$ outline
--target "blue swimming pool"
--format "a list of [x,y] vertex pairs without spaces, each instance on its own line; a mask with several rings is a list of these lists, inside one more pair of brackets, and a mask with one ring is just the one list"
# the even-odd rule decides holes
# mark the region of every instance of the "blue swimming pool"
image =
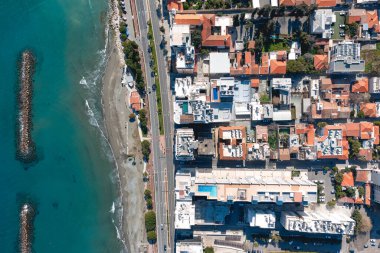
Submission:
[[218,94],[219,96],[218,92],[218,89],[219,88],[215,87],[213,89],[213,100],[218,100]]
[[209,196],[212,197],[217,197],[217,186],[215,185],[198,185],[198,192],[210,193],[209,194]]

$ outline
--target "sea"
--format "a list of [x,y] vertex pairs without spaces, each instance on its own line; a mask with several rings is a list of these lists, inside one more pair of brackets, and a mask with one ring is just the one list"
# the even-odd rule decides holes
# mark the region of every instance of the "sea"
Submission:
[[[107,60],[108,26],[108,15],[109,4],[107,0],[0,0],[0,7],[0,166],[0,253],[19,252],[19,213],[21,205],[26,202],[32,203],[36,210],[33,233],[33,252],[46,253],[124,252],[124,245],[120,237],[121,206],[117,173],[109,143],[104,137],[103,120],[101,105],[101,80]],[[33,108],[33,135],[38,159],[34,163],[24,164],[16,159],[16,137],[18,74],[18,64],[21,52],[28,49],[35,54],[37,64],[34,79]]]

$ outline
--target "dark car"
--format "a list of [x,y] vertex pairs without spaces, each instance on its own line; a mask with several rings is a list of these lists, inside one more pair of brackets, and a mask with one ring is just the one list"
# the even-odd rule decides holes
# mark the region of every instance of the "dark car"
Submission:
[[151,75],[152,78],[153,76],[154,78],[155,74],[152,70]]
[[167,250],[167,246],[165,244],[164,246],[164,251],[166,251]]
[[156,84],[153,84],[152,86],[152,90],[155,91],[157,87]]

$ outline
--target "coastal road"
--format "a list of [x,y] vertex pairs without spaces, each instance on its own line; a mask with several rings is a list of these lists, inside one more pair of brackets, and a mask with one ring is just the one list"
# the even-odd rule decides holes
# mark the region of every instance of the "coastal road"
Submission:
[[151,18],[154,38],[154,41],[157,54],[158,70],[159,79],[160,83],[163,117],[164,122],[165,144],[166,155],[163,164],[165,164],[167,180],[167,208],[169,211],[167,215],[168,222],[167,227],[168,231],[168,252],[174,252],[175,246],[174,237],[175,239],[174,218],[175,203],[174,186],[174,176],[175,172],[173,154],[173,116],[171,108],[172,96],[170,88],[170,79],[167,72],[166,62],[166,58],[160,46],[162,34],[161,33],[160,28],[162,24],[161,20],[156,10],[157,8],[157,1],[152,0],[148,0],[149,6],[148,10]]
[[[164,248],[167,248],[167,252],[172,252],[171,248],[168,244],[168,228],[171,228],[167,224],[168,219],[167,214],[168,214],[167,203],[167,190],[166,183],[168,179],[166,176],[166,163],[165,159],[162,159],[160,148],[160,140],[159,123],[157,111],[156,95],[152,88],[154,82],[154,78],[151,74],[151,69],[149,65],[152,59],[148,50],[149,44],[148,37],[147,39],[148,28],[147,24],[149,12],[148,4],[144,1],[136,1],[136,8],[140,32],[139,43],[143,52],[144,58],[144,65],[147,83],[147,95],[150,108],[149,113],[150,113],[152,145],[152,152],[153,164],[155,173],[154,177],[155,189],[155,196],[157,228],[157,242],[158,252],[165,252]],[[165,94],[164,90],[167,85],[166,80],[162,80],[162,73],[160,72],[161,93]],[[168,112],[168,101],[166,107],[163,105],[163,111]],[[166,150],[166,154],[172,157],[172,151]],[[168,133],[170,134],[170,125],[166,124],[165,130],[169,129]],[[155,21],[152,21],[154,30],[155,28]],[[158,57],[159,66],[162,62]],[[156,50],[160,51],[159,47],[156,46]],[[171,145],[171,138],[168,143]],[[170,165],[173,167],[171,161]],[[160,71],[163,68],[159,68]],[[170,221],[169,224],[173,224]]]

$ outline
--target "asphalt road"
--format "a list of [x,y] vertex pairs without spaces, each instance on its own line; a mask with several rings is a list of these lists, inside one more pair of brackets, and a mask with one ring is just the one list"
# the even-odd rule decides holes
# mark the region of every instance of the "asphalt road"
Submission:
[[161,25],[161,21],[157,14],[156,7],[156,1],[149,0],[149,5],[150,17],[151,17],[156,50],[157,54],[158,70],[159,79],[160,83],[162,107],[164,123],[165,143],[165,156],[162,162],[166,168],[165,173],[167,176],[166,180],[167,184],[167,205],[169,211],[167,214],[168,221],[167,225],[168,239],[168,252],[174,252],[174,213],[175,207],[174,184],[174,178],[173,147],[173,124],[171,110],[171,98],[172,96],[170,88],[170,80],[165,66],[166,60],[163,51],[160,47],[161,39],[161,33],[159,29]]
[[[147,82],[147,94],[150,108],[150,112],[152,143],[153,163],[155,174],[154,178],[155,188],[155,195],[157,227],[157,244],[158,252],[165,252],[165,246],[168,252],[172,252],[174,249],[173,245],[174,241],[174,216],[167,210],[173,210],[174,200],[174,181],[173,158],[171,126],[169,100],[170,88],[168,85],[168,80],[166,70],[164,65],[165,59],[159,45],[160,41],[159,20],[156,13],[155,1],[149,1],[150,7],[146,1],[136,1],[136,6],[140,32],[140,43],[144,56],[144,64]],[[156,95],[152,88],[155,79],[151,75],[152,70],[148,64],[152,59],[148,50],[149,42],[147,36],[148,29],[147,22],[150,15],[154,32],[155,44],[158,60],[158,68],[161,92],[162,96],[162,109],[164,113],[164,119],[166,151],[166,156],[161,156],[160,143],[159,121],[157,112]],[[169,209],[168,206],[168,197],[169,199]],[[171,239],[168,240],[169,234]],[[169,182],[167,186],[165,182]]]

